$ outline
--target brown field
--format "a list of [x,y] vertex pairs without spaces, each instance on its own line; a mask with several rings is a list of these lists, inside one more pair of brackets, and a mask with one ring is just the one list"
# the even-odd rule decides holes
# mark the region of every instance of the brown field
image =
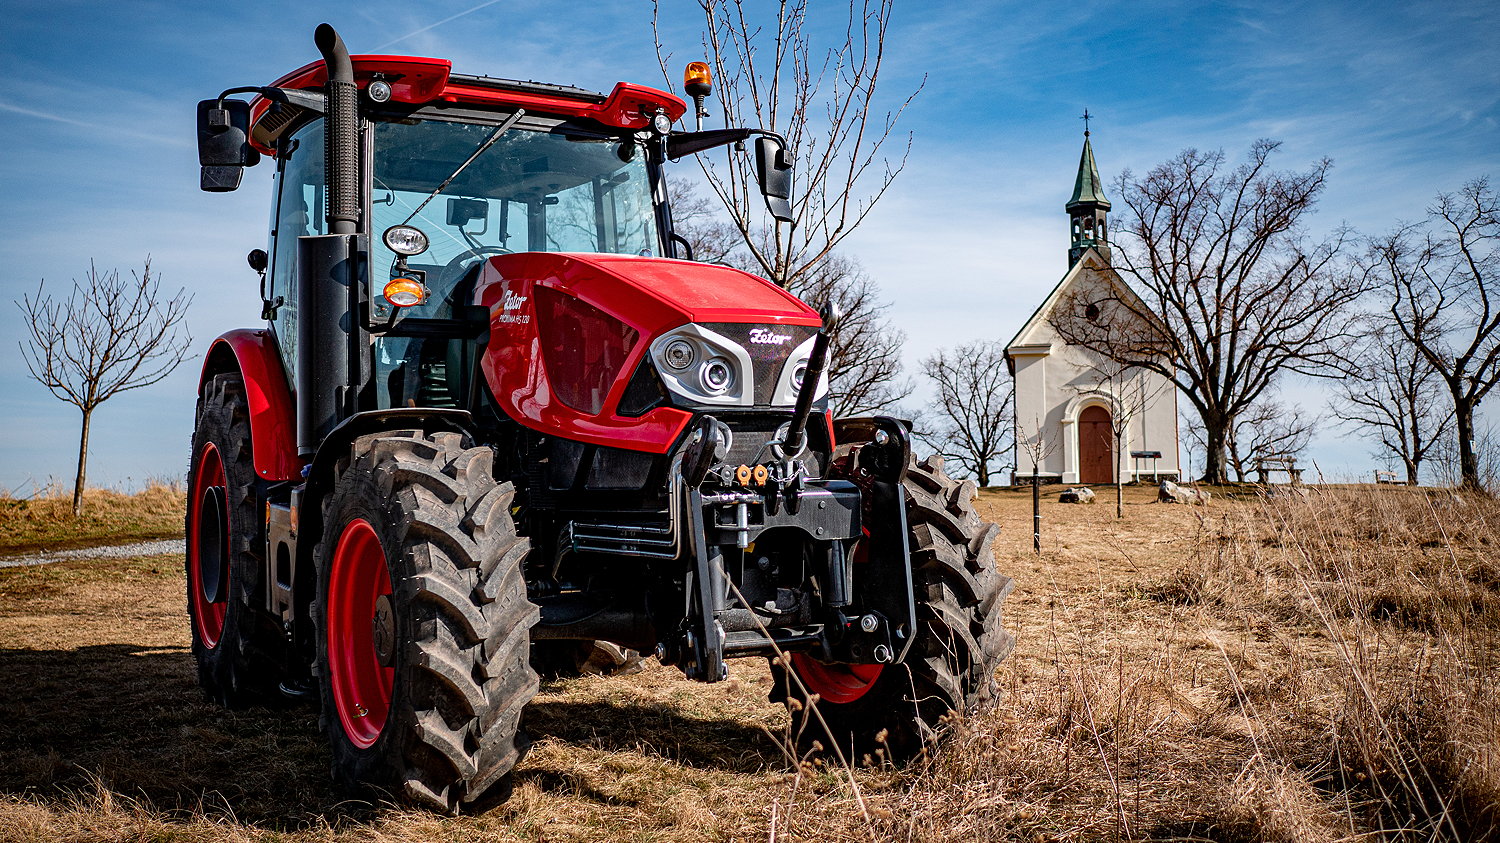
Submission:
[[1112,489],[1093,506],[1059,505],[1053,487],[1044,501],[1044,552],[1032,555],[1028,492],[985,491],[980,510],[1004,527],[998,564],[1018,582],[1006,609],[1019,646],[998,676],[1007,691],[999,707],[955,723],[952,737],[922,762],[898,770],[790,762],[782,748],[789,718],[765,699],[770,677],[761,663],[737,662],[729,682],[703,687],[657,665],[636,676],[546,682],[527,719],[535,745],[518,770],[512,801],[485,815],[452,819],[339,799],[328,784],[324,743],[307,708],[228,713],[200,701],[188,646],[180,560],[168,557],[70,562],[0,571],[0,840],[508,840],[921,840],[1500,841],[1500,503],[1401,489],[1315,489],[1307,496],[1217,498],[1204,509],[1154,504],[1152,489],[1129,489],[1124,520],[1115,520]]

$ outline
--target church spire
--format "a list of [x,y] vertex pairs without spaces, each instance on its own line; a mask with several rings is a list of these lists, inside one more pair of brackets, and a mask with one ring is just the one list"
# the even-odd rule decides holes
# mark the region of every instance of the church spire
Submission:
[[1073,193],[1065,208],[1070,217],[1071,231],[1071,240],[1069,252],[1069,268],[1073,266],[1087,249],[1094,248],[1107,260],[1109,256],[1107,233],[1107,214],[1111,204],[1104,195],[1103,186],[1094,157],[1087,122],[1092,116],[1085,110],[1083,117],[1085,121],[1084,142]]

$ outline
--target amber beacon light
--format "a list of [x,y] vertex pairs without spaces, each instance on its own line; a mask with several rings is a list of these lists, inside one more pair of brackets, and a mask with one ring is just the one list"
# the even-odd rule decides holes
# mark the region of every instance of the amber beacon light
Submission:
[[704,106],[704,100],[712,92],[712,75],[707,63],[699,61],[687,63],[684,73],[684,92],[693,99],[697,130],[702,131],[702,118],[709,115]]

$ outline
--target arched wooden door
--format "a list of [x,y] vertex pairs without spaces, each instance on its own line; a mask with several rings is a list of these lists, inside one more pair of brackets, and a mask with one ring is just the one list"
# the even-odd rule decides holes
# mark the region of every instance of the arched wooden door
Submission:
[[1086,408],[1080,413],[1078,424],[1079,446],[1079,483],[1084,484],[1110,484],[1114,482],[1114,470],[1116,461],[1114,455],[1114,438],[1110,413],[1104,406],[1093,405]]

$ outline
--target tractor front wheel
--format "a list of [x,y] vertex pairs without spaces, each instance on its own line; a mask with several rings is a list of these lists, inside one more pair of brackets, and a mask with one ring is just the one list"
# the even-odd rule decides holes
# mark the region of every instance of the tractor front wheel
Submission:
[[263,551],[257,526],[256,479],[252,458],[248,403],[241,375],[225,373],[212,377],[203,386],[192,443],[186,515],[186,595],[199,681],[207,697],[229,708],[276,701],[280,674],[281,635],[276,624],[255,608],[256,597],[262,593]]
[[[773,660],[773,699],[785,702],[792,710],[802,746],[831,739],[855,762],[879,759],[898,762],[911,758],[936,737],[950,713],[972,711],[990,702],[995,694],[994,671],[1014,647],[1013,637],[1001,626],[1002,604],[1013,582],[996,571],[992,545],[999,527],[980,518],[973,506],[975,484],[952,480],[943,470],[942,458],[935,456],[908,466],[905,487],[909,550],[913,566],[918,627],[910,650],[902,663],[891,665],[828,664],[802,654],[792,654],[788,666]],[[827,728],[806,709],[815,704]]]
[[354,442],[323,505],[322,538],[315,551],[319,585],[314,610],[323,725],[331,744],[335,782],[353,793],[376,789],[443,813],[480,810],[508,796],[511,771],[528,746],[520,727],[521,710],[537,691],[539,680],[528,661],[530,629],[539,618],[538,608],[528,601],[521,566],[530,542],[518,536],[511,516],[514,488],[492,477],[493,451],[473,446],[463,434],[411,431],[367,435]]

